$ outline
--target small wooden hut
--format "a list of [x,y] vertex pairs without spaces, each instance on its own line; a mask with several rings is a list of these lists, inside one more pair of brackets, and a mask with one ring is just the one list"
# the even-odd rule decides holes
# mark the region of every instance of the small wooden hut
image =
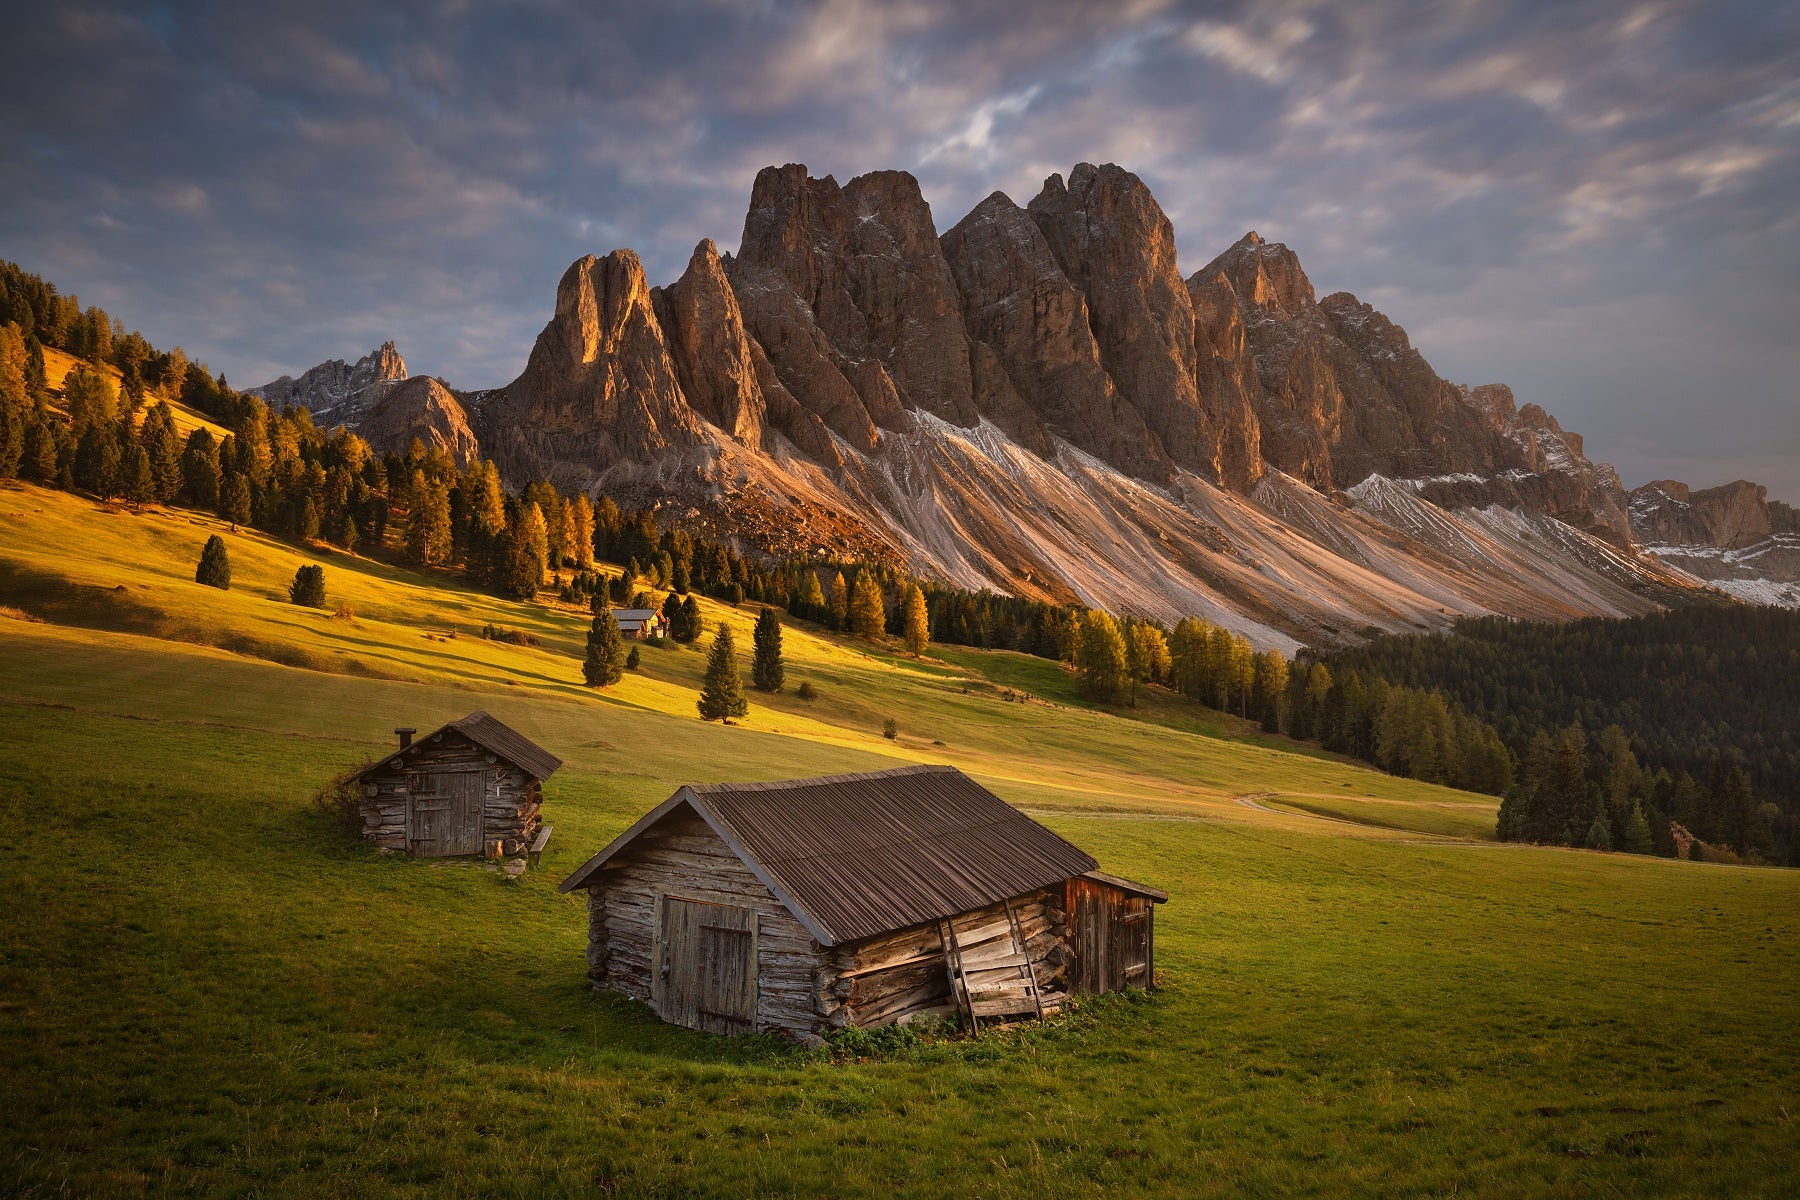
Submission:
[[562,765],[561,760],[485,712],[478,711],[415,740],[412,729],[397,729],[398,749],[360,772],[364,837],[390,850],[431,857],[471,855],[499,857],[539,851],[550,827],[541,825],[542,782]]
[[1096,860],[948,766],[915,766],[882,772],[763,783],[683,786],[570,876],[559,890],[589,892],[589,975],[595,987],[634,996],[672,1023],[723,1034],[766,1032],[812,1041],[836,1028],[904,1023],[922,1015],[962,1014],[969,1022],[1041,1016],[1059,1009],[1070,994],[1150,985],[1154,978],[1153,905],[1168,898],[1158,890],[1096,872]]

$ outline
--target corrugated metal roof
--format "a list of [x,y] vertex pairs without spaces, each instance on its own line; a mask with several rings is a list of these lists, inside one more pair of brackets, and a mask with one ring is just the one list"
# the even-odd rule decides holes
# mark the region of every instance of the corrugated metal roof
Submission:
[[580,887],[610,858],[672,808],[688,803],[718,832],[823,944],[849,942],[969,911],[1095,870],[1097,861],[949,766],[914,766],[889,771],[762,783],[691,785],[679,790],[563,883],[564,892]]
[[1101,884],[1114,887],[1129,893],[1147,898],[1157,903],[1166,903],[1169,895],[1163,890],[1095,870],[1084,873],[1083,878]]
[[445,732],[458,732],[493,754],[510,762],[538,780],[546,779],[562,765],[562,760],[483,711],[476,711],[414,741],[407,750],[397,750],[368,767],[358,777],[387,767],[395,758],[403,758],[411,752],[422,748],[432,737]]

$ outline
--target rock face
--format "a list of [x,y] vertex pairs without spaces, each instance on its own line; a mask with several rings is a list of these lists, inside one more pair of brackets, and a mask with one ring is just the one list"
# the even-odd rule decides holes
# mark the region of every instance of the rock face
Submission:
[[351,365],[340,359],[329,360],[308,370],[298,380],[285,375],[270,383],[247,390],[249,394],[260,396],[276,410],[289,405],[308,409],[320,425],[355,425],[363,412],[387,390],[408,377],[407,367],[394,342],[389,341]]
[[427,449],[442,448],[460,468],[469,466],[481,457],[482,448],[462,403],[443,382],[428,376],[415,376],[391,387],[362,413],[356,430],[378,454],[406,454],[416,439]]
[[1634,536],[1659,560],[1709,582],[1738,597],[1755,602],[1800,607],[1800,510],[1778,501],[1769,501],[1764,486],[1741,480],[1710,489],[1694,490],[1679,481],[1658,480],[1630,491],[1629,512]]
[[[914,178],[878,171],[841,184],[792,164],[759,172],[735,256],[702,240],[677,281],[653,290],[628,249],[573,264],[520,378],[497,391],[464,397],[415,379],[359,419],[387,444],[418,437],[465,456],[474,436],[513,487],[537,477],[675,511],[694,527],[781,555],[875,557],[961,585],[1174,619],[1193,612],[1241,630],[1260,645],[1340,644],[1369,629],[1443,628],[1458,614],[1498,612],[1543,619],[1644,612],[1696,589],[1694,577],[1636,549],[1633,537],[1745,538],[1794,526],[1792,510],[1736,494],[1656,515],[1627,498],[1610,467],[1587,460],[1579,437],[1499,384],[1467,388],[1439,378],[1400,327],[1347,292],[1318,297],[1293,251],[1250,233],[1192,276],[1179,274],[1172,226],[1142,180],[1119,167],[1084,164],[1049,180],[1027,208],[996,192],[941,235]],[[356,369],[326,363],[319,395],[346,396]]]
[[700,446],[703,421],[684,396],[638,255],[617,249],[603,258],[587,256],[571,265],[558,285],[555,315],[536,340],[523,374],[483,408],[484,447],[507,479],[546,479],[565,487],[587,488],[599,474],[618,462],[650,459]]
[[1261,474],[1260,435],[1255,412],[1228,389],[1210,390],[1203,402],[1199,386],[1194,312],[1188,290],[1177,271],[1173,227],[1140,179],[1123,168],[1082,163],[1074,169],[1066,186],[1060,175],[1051,175],[1028,208],[1067,279],[1086,296],[1089,319],[1104,365],[1121,397],[1135,409],[1157,440],[1156,449],[1182,467],[1232,488],[1247,488]]
[[1800,534],[1800,511],[1779,501],[1769,502],[1765,486],[1742,480],[1717,487],[1695,491],[1677,481],[1657,480],[1629,492],[1631,524],[1638,539],[1650,545],[1714,547],[1733,550],[1755,545],[1776,534]]
[[1260,423],[1262,456],[1268,464],[1320,488],[1347,489],[1375,475],[1409,482],[1437,503],[1454,507],[1522,506],[1544,511],[1619,546],[1631,541],[1622,488],[1610,468],[1587,461],[1578,436],[1564,432],[1540,407],[1516,410],[1510,391],[1499,384],[1466,389],[1438,377],[1399,326],[1346,291],[1315,300],[1314,288],[1291,250],[1250,233],[1187,281],[1205,345],[1211,344],[1217,386],[1245,398]]

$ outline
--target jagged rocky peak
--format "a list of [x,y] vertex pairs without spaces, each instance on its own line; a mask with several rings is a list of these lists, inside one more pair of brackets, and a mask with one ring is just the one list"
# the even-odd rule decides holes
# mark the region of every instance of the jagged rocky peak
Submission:
[[484,407],[485,443],[508,479],[550,479],[564,486],[586,487],[602,472],[621,461],[641,462],[667,452],[689,449],[705,441],[702,425],[683,393],[656,314],[650,288],[636,253],[617,249],[601,259],[590,255],[574,262],[559,282],[555,314],[536,340],[523,374]]
[[1633,530],[1640,541],[1651,545],[1716,547],[1733,551],[1762,542],[1774,535],[1800,533],[1800,515],[1792,506],[1768,499],[1766,486],[1743,480],[1697,491],[1678,481],[1657,480],[1629,492],[1629,506]]
[[1284,244],[1267,242],[1253,229],[1196,274],[1196,278],[1224,274],[1242,301],[1292,316],[1311,309],[1315,302],[1314,288],[1301,267],[1297,255]]
[[[908,410],[920,409],[968,427],[979,420],[960,299],[939,246],[931,212],[913,176],[898,170],[861,175],[840,188],[832,176],[814,180],[799,163],[759,172],[732,275],[751,330],[770,349],[772,363],[794,395],[856,442],[863,439],[855,421],[829,415],[846,407],[832,374],[822,368],[821,358],[855,390],[870,425],[892,430],[910,429]],[[797,319],[817,329],[820,339],[789,328]]]
[[276,409],[289,405],[306,408],[320,423],[355,425],[362,411],[387,389],[408,377],[408,369],[394,342],[389,340],[351,365],[340,359],[328,360],[308,370],[298,379],[285,375],[260,387],[248,389],[248,393],[259,396]]
[[1067,279],[1085,294],[1090,322],[1105,367],[1121,397],[1138,412],[1166,455],[1178,465],[1234,487],[1247,487],[1261,473],[1258,422],[1245,398],[1231,391],[1199,391],[1194,311],[1187,287],[1178,272],[1173,227],[1141,178],[1118,166],[1083,163],[1074,168],[1066,185],[1059,174],[1051,175],[1028,208]]
[[416,440],[427,449],[442,448],[459,467],[468,467],[481,457],[481,447],[463,403],[442,381],[421,374],[394,385],[363,411],[357,431],[378,454],[406,454]]
[[706,238],[697,245],[681,278],[664,289],[652,289],[655,307],[684,395],[699,414],[752,450],[760,448],[767,410],[750,341],[745,333],[740,310],[713,242]]
[[1123,403],[1105,369],[1090,324],[1085,296],[1067,279],[1036,222],[1004,193],[995,191],[938,240],[961,295],[967,329],[985,367],[989,353],[1020,401],[1021,411],[1011,416],[995,413],[993,419],[1022,443],[1042,454],[1048,453],[1047,430],[1123,470],[1148,477],[1167,477],[1172,467],[1135,409]]

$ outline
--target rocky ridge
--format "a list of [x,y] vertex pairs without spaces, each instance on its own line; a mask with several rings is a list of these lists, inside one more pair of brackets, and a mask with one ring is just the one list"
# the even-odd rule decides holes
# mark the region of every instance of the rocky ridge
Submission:
[[840,184],[791,163],[758,174],[736,255],[701,241],[678,281],[653,289],[632,251],[577,261],[559,284],[555,311],[514,383],[469,400],[467,423],[513,485],[535,477],[665,507],[678,517],[777,554],[880,556],[959,584],[1168,617],[1198,612],[1275,646],[1351,641],[1369,629],[1439,628],[1458,614],[1496,612],[1544,618],[1642,612],[1699,588],[1696,579],[1636,550],[1626,496],[1611,468],[1587,460],[1580,439],[1497,384],[1467,389],[1439,378],[1397,325],[1345,292],[1319,299],[1293,253],[1252,233],[1185,280],[1177,271],[1172,226],[1140,179],[1116,166],[1079,165],[1023,207],[997,192],[941,235],[913,177],[881,171]]
[[407,367],[394,342],[388,341],[351,365],[340,359],[328,360],[308,370],[298,379],[285,375],[269,383],[247,390],[278,409],[290,405],[308,409],[319,423],[356,426],[364,412],[389,389],[408,378]]

